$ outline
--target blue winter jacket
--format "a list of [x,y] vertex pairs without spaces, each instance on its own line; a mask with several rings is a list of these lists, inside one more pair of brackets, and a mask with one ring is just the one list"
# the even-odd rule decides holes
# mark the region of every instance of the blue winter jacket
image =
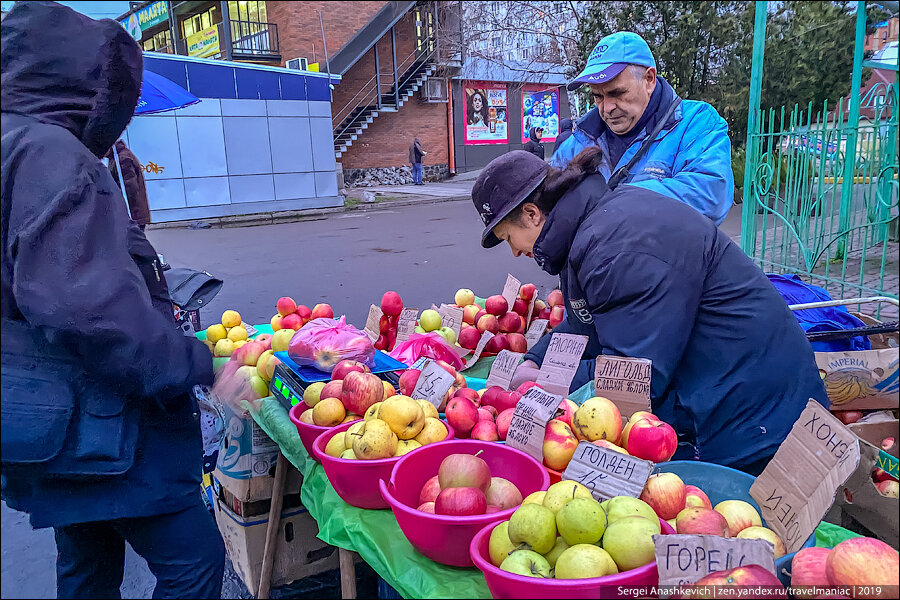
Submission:
[[[683,204],[655,192],[627,185],[609,192],[601,175],[592,175],[564,195],[550,214],[534,247],[535,259],[544,270],[559,277],[566,304],[566,319],[555,331],[588,335],[590,342],[571,388],[572,392],[593,379],[596,355],[605,354],[652,359],[651,397],[653,412],[677,429],[680,445],[678,456],[742,468],[773,456],[810,398],[829,405],[809,342],[785,302],[759,268],[709,220]],[[524,358],[541,363],[551,336],[544,336]]]
[[[684,100],[677,108],[646,153],[631,169],[625,183],[651,190],[688,204],[718,224],[723,221],[733,203],[734,182],[731,166],[731,147],[727,132],[727,125],[710,104],[698,101]],[[549,162],[556,168],[564,168],[582,149],[597,144],[604,150],[604,156],[609,157],[607,140],[608,130],[596,106],[577,122],[571,136],[557,149]],[[613,172],[627,164],[636,153],[648,134],[646,130],[637,136],[616,165],[604,162],[598,171],[608,180]],[[660,77],[657,84],[668,86]],[[664,112],[669,106],[664,106],[659,109]]]

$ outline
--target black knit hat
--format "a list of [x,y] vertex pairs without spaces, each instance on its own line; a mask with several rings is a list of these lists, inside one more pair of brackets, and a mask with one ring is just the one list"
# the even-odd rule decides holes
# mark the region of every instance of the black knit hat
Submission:
[[505,217],[530,196],[546,178],[548,169],[547,163],[531,153],[523,150],[517,150],[505,154],[491,161],[483,170],[474,184],[472,194],[473,201],[486,227],[482,236],[482,246],[487,249],[498,245],[501,241],[491,232],[500,222]]

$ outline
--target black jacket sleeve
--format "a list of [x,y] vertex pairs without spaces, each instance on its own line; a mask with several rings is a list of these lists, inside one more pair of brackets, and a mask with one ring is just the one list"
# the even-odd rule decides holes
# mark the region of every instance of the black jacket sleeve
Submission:
[[15,179],[16,193],[33,201],[14,204],[9,224],[11,253],[14,264],[12,291],[19,310],[28,322],[42,331],[51,344],[58,345],[81,359],[91,373],[103,378],[122,393],[164,401],[188,391],[196,384],[212,383],[212,363],[210,353],[199,341],[185,337],[161,312],[153,307],[147,285],[129,253],[126,240],[128,222],[123,199],[110,174],[98,160],[96,166],[81,168],[62,191],[35,184],[26,169]]

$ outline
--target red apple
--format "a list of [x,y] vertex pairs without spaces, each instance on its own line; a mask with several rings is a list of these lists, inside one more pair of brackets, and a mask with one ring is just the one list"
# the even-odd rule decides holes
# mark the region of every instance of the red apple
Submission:
[[564,305],[564,298],[562,293],[559,289],[555,289],[548,294],[547,302],[551,307]]
[[334,318],[334,313],[332,308],[329,304],[325,303],[319,303],[321,304],[316,304],[311,313],[311,319],[324,318]]
[[560,305],[552,307],[549,319],[549,327],[554,328],[560,324],[564,319],[564,307]]
[[860,411],[835,411],[835,415],[841,422],[845,424],[849,424],[854,423],[858,421],[865,415]]
[[536,312],[536,318],[547,320],[549,320],[553,308],[548,306]]
[[875,483],[875,487],[882,496],[895,499],[900,498],[900,483],[896,480],[889,479]]
[[[477,418],[478,422],[487,421],[494,422],[494,415],[487,409],[492,407],[478,407],[477,410]],[[474,436],[474,430],[473,432],[473,438]]]
[[505,391],[505,390],[497,394],[497,395],[493,405],[499,413],[511,408],[515,408],[518,403],[521,399],[522,395],[515,391]]
[[826,559],[830,552],[829,548],[814,547],[810,548],[803,548],[796,553],[791,562],[791,583],[792,593],[795,598],[818,598],[813,588],[824,588],[829,586],[826,570]]
[[501,295],[493,295],[486,299],[485,304],[485,309],[487,313],[498,317],[507,313],[509,309],[509,305],[505,297]]
[[389,330],[391,326],[391,317],[383,313],[379,320],[379,331],[383,333]]
[[[685,598],[722,597],[735,597],[739,595],[737,589],[730,592],[722,591],[722,588],[740,586],[748,588],[764,588],[769,591],[758,597],[770,597],[783,598],[787,597],[787,593],[777,577],[762,566],[756,565],[749,565],[741,567],[715,572],[703,577],[692,584],[681,586],[681,597]],[[700,595],[691,590],[702,591],[697,588],[707,588],[709,595]]]
[[493,406],[497,409],[496,401],[499,394],[505,391],[502,387],[494,385],[485,390],[481,397],[481,406]]
[[707,495],[698,487],[691,485],[685,485],[685,507],[702,507],[712,509],[712,505]]
[[245,344],[236,350],[234,354],[235,359],[240,362],[245,366],[256,366],[258,359],[265,351],[265,345],[256,341],[250,341]]
[[448,456],[443,459],[439,467],[438,473],[440,485],[442,490],[459,487],[470,487],[477,488],[484,492],[490,487],[491,481],[490,469],[485,461],[479,457],[472,454],[456,453]]
[[530,283],[526,283],[521,286],[519,292],[519,298],[529,303],[534,296],[537,290],[537,288],[534,284]]
[[513,312],[521,316],[525,316],[528,310],[529,304],[527,300],[521,298],[517,298],[514,302],[511,313]]
[[469,400],[477,407],[481,405],[481,397],[479,396],[477,391],[471,388],[466,387],[464,388],[460,388],[453,393],[453,398],[461,397]]
[[450,400],[447,405],[445,412],[448,423],[452,426],[458,435],[463,436],[468,435],[478,421],[478,410],[472,402],[465,398],[457,397]]
[[278,314],[284,317],[291,314],[295,312],[297,308],[295,301],[289,297],[282,297],[277,300],[276,306]]
[[333,368],[331,379],[334,380],[343,380],[351,372],[367,373],[371,371],[369,367],[363,363],[353,360],[342,360]]
[[381,309],[384,314],[392,317],[400,315],[403,309],[403,302],[399,294],[394,291],[389,291],[384,293],[381,302]]
[[428,513],[435,514],[435,502],[432,501],[430,502],[423,503],[417,507],[417,510]]
[[627,448],[628,438],[630,430],[638,421],[645,420],[649,420],[652,422],[661,422],[656,416],[649,412],[645,411],[637,411],[631,415],[624,427],[620,439],[622,446]]
[[535,315],[547,307],[547,305],[544,301],[540,299],[536,299],[534,304],[533,315]]
[[520,329],[521,323],[521,316],[514,312],[509,312],[499,317],[498,323],[501,331],[505,333],[516,333]]
[[571,459],[578,445],[578,441],[571,429],[567,424],[557,419],[551,419],[547,425],[542,450],[545,466],[558,471],[564,471]]
[[375,349],[383,351],[387,350],[387,341],[384,334],[381,334],[373,345]]
[[493,420],[479,420],[475,425],[471,431],[470,436],[473,439],[491,442],[499,441],[499,436],[497,427]]
[[494,334],[499,333],[500,329],[499,321],[497,317],[489,314],[485,314],[478,319],[476,326],[479,332],[482,333],[489,331]]
[[[514,333],[518,333],[524,335],[527,329],[528,323],[525,316],[520,316],[520,325],[519,329]],[[527,348],[527,343],[526,345],[526,350]]]
[[309,321],[312,317],[312,311],[306,305],[298,304],[295,313],[303,320],[304,324]]
[[497,334],[489,340],[485,346],[485,352],[498,354],[501,350],[509,349],[509,342],[507,336],[504,334]]
[[418,503],[421,504],[428,502],[434,502],[441,489],[439,482],[439,477],[436,475],[426,481],[420,492]]
[[628,452],[623,448],[607,440],[600,439],[590,442],[594,445],[608,449],[623,454],[628,455]]
[[265,350],[271,350],[271,341],[273,336],[270,334],[262,334],[255,337],[252,341],[263,344]]
[[298,330],[304,325],[303,321],[301,317],[295,313],[292,313],[288,315],[281,318],[281,329],[289,329]]
[[659,473],[650,476],[639,498],[652,507],[658,516],[665,520],[676,518],[679,513],[685,506],[685,486],[681,478],[673,473]]
[[873,481],[876,483],[883,481],[891,480],[896,481],[891,475],[882,469],[876,468],[873,472]]
[[403,395],[410,396],[414,390],[421,372],[419,369],[408,369],[401,374],[398,382],[398,386],[401,394]]
[[357,372],[349,373],[343,381],[343,388],[341,400],[347,411],[359,415],[364,415],[370,406],[383,400],[385,388],[381,379],[374,374]]
[[516,391],[520,394],[524,395],[527,391],[533,387],[541,387],[535,382],[531,381],[527,381],[520,384],[515,391]]
[[630,430],[626,449],[631,454],[639,458],[652,461],[657,463],[669,460],[674,454],[677,448],[677,435],[672,427],[666,423],[661,421],[654,423],[646,419],[642,419],[635,423]]
[[558,419],[566,423],[571,427],[573,427],[573,420],[575,413],[578,408],[577,404],[566,397],[561,403],[554,418]]
[[[826,573],[830,584],[836,586],[861,586],[866,589],[874,586],[893,586],[896,594],[896,586],[900,585],[900,562],[898,562],[898,551],[883,541],[873,538],[858,537],[842,541],[832,549],[826,560]],[[883,587],[881,596],[873,590],[867,595],[859,595],[865,590],[858,588],[856,597],[888,597]]]
[[501,440],[506,440],[510,424],[514,414],[514,409],[507,409],[497,415],[496,422],[498,431],[498,435]]
[[482,310],[479,306],[475,304],[471,304],[463,308],[463,322],[473,326],[476,322],[476,315]]
[[676,520],[676,530],[678,534],[693,534],[714,535],[723,537],[727,537],[728,529],[728,524],[724,516],[710,508],[698,507],[687,507],[677,513]]
[[389,351],[393,349],[396,343],[398,329],[396,326],[392,326],[385,334],[387,348]]
[[503,510],[518,506],[522,503],[523,497],[519,489],[510,481],[504,478],[498,477],[492,477],[490,486],[486,494],[487,503],[499,506]]
[[[493,406],[488,406],[484,407],[479,407],[479,410],[485,410],[489,412],[492,416],[492,420],[496,421],[497,415],[498,417],[499,411]],[[479,397],[479,401],[480,403],[480,399]]]
[[504,509],[499,506],[491,504],[488,504],[485,511],[485,514],[495,513],[504,510]]
[[476,348],[481,338],[481,332],[475,327],[468,326],[463,328],[460,332],[458,342],[461,347],[473,350]]
[[458,516],[485,514],[487,505],[484,492],[480,489],[472,487],[451,487],[442,490],[435,501],[435,514]]
[[343,388],[343,380],[333,380],[326,383],[320,393],[320,399],[331,398],[337,398],[341,400]]

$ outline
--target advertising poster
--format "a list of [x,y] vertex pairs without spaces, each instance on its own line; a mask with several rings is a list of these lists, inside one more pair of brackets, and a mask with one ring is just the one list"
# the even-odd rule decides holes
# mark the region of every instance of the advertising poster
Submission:
[[465,122],[465,144],[469,145],[480,144],[508,144],[508,113],[507,92],[506,83],[472,82],[466,82],[463,87],[464,94]]
[[542,141],[554,141],[559,133],[559,88],[545,89],[531,89],[525,88],[522,93],[522,122],[523,126],[522,133],[522,144],[528,141],[530,128],[539,126],[543,128]]
[[186,40],[188,47],[188,55],[198,57],[206,57],[215,55],[220,52],[218,25],[214,25],[187,37]]

